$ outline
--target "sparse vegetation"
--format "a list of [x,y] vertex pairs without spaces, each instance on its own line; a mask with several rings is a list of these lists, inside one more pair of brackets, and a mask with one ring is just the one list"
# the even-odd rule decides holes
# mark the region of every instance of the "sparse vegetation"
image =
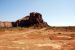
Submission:
[[[16,27],[12,28],[4,28],[0,29],[0,48],[4,49],[5,48],[7,49],[5,50],[10,50],[14,49],[18,50],[22,49],[20,50],[25,49],[23,50],[27,49],[25,50],[31,50],[36,49],[34,50],[40,49],[38,50],[42,49],[41,50],[47,49],[45,50],[50,50],[51,47],[51,50],[62,50],[63,47],[65,49],[68,50],[68,48],[66,49],[66,45],[68,47],[68,44],[67,43],[69,42],[71,46],[70,46],[70,50],[74,49],[75,46],[73,44],[75,43],[74,39],[75,41],[75,38],[73,32],[68,31],[70,30],[66,31],[71,33],[70,34],[66,34],[67,33],[66,32],[61,33],[62,31],[62,29],[59,30],[61,31],[57,31],[57,28],[54,29],[54,30],[51,28],[45,28],[47,27],[38,29],[31,28],[27,28],[29,27],[25,28],[27,27]],[[71,49],[72,46],[74,48]],[[66,33],[64,34],[62,33]],[[74,43],[71,43],[72,42]]]

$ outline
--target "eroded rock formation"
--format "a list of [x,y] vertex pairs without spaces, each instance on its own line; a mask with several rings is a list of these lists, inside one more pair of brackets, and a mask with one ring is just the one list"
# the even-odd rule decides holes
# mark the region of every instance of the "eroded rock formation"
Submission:
[[41,26],[39,27],[47,26],[47,23],[43,21],[42,15],[41,14],[36,12],[32,12],[31,14],[30,12],[30,15],[23,18],[16,21],[16,25],[19,26],[23,27],[26,26],[38,26],[36,27]]
[[12,27],[12,22],[0,22],[0,28],[3,27],[1,28]]
[[27,27],[31,26],[38,27],[45,27],[49,25],[45,22],[44,22],[41,14],[36,12],[32,12],[32,14],[31,12],[29,16],[25,16],[24,18],[20,19],[15,22],[4,22],[6,23],[0,22],[0,27]]

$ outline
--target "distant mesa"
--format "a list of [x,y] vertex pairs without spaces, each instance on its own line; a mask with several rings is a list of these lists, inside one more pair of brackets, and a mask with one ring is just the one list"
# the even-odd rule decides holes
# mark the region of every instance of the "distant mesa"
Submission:
[[7,28],[5,27],[9,28],[7,27],[12,27],[12,22],[4,22],[0,21],[0,28]]
[[38,27],[47,27],[48,25],[43,19],[41,14],[37,12],[31,12],[29,16],[26,16],[21,19],[16,20],[18,21],[12,22],[0,22],[0,27],[8,27],[6,28],[11,27],[31,27],[29,26]]

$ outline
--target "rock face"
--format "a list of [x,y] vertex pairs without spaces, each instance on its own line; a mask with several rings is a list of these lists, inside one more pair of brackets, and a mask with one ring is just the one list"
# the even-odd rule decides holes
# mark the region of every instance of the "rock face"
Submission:
[[12,22],[0,22],[0,28],[3,27],[1,28],[12,27]]
[[36,12],[32,12],[31,14],[30,12],[30,15],[23,18],[16,21],[16,26],[24,27],[25,26],[38,26],[36,27],[41,26],[39,27],[47,26],[46,22],[43,21],[42,16],[41,14]]
[[31,26],[38,27],[45,27],[49,25],[45,22],[44,22],[41,14],[36,12],[32,12],[32,14],[31,12],[29,16],[25,16],[24,18],[20,19],[15,22],[8,22],[2,23],[1,21],[0,25],[1,23],[0,27],[27,27]]

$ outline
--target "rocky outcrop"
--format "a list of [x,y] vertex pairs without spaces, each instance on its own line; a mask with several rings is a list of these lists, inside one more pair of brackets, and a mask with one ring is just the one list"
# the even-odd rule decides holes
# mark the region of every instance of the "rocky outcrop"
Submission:
[[0,28],[3,27],[1,28],[12,27],[12,22],[0,22]]
[[0,22],[0,27],[27,27],[31,26],[36,27],[45,27],[49,25],[45,22],[44,22],[41,14],[36,12],[32,12],[32,14],[31,12],[29,16],[25,16],[24,18],[20,19],[15,22]]
[[32,26],[39,27],[43,27],[48,26],[46,22],[44,22],[41,14],[36,12],[32,12],[31,14],[30,12],[30,15],[23,18],[16,21],[16,25],[21,27],[28,26]]

